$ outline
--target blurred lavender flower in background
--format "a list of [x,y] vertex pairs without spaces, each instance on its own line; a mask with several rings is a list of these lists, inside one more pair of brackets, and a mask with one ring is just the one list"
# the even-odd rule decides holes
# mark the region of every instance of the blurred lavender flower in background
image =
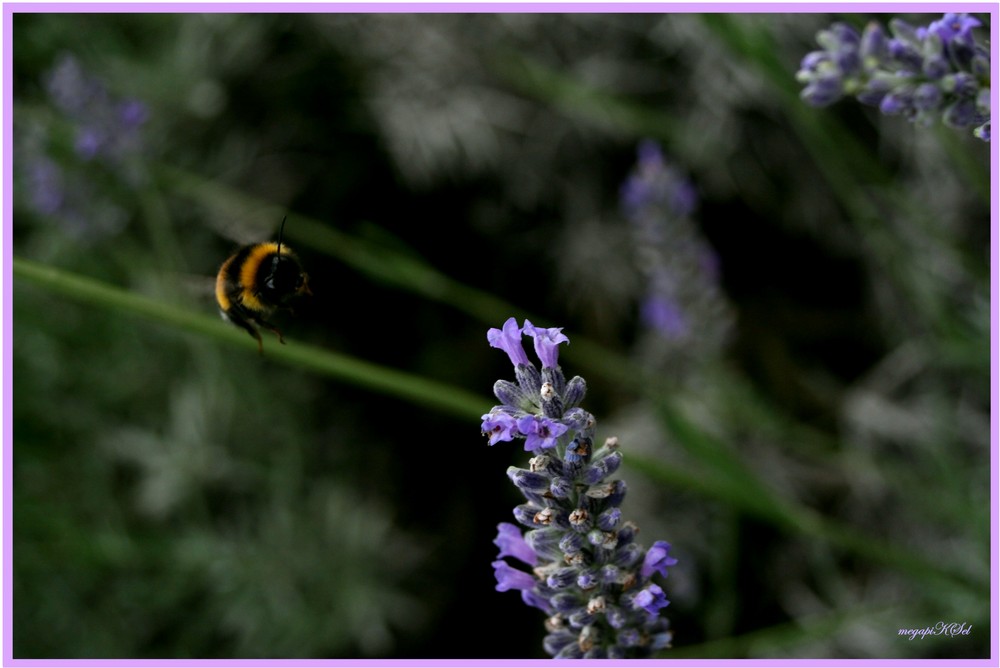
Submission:
[[[627,491],[623,480],[608,480],[623,462],[616,438],[610,438],[594,452],[595,417],[579,407],[587,385],[578,375],[567,382],[558,363],[558,344],[570,342],[559,328],[538,328],[526,320],[523,329],[510,317],[501,329],[491,329],[487,336],[491,345],[506,351],[515,367],[516,383],[499,379],[493,390],[502,403],[483,416],[482,431],[490,437],[490,444],[524,437],[526,450],[534,453],[527,469],[509,467],[507,475],[528,501],[514,509],[514,516],[527,532],[510,523],[500,523],[495,543],[501,551],[493,563],[498,591],[519,590],[525,603],[548,613],[544,648],[554,658],[610,658],[643,657],[670,645],[672,637],[668,620],[659,614],[668,603],[662,588],[651,580],[654,574],[666,577],[668,567],[676,564],[667,542],[657,541],[648,550],[634,542],[639,528],[632,522],[622,522],[621,504]],[[522,332],[534,338],[535,350],[543,365],[540,373],[528,360],[521,343]],[[503,559],[508,556],[531,568],[531,572],[515,568]]]
[[112,165],[123,162],[142,149],[141,129],[148,119],[148,110],[143,102],[132,98],[115,99],[100,80],[84,71],[77,59],[73,55],[65,54],[45,77],[44,86],[54,107],[71,123],[74,133],[74,149],[78,157],[85,161],[100,160]]
[[110,192],[120,184],[130,189],[142,183],[145,173],[141,166],[145,151],[143,131],[149,117],[148,107],[139,99],[114,97],[100,79],[87,73],[74,56],[65,53],[43,77],[42,85],[56,114],[19,112],[18,122],[22,130],[17,137],[18,171],[29,208],[60,223],[63,229],[76,239],[97,238],[116,233],[123,227],[127,214],[117,202],[121,198]]
[[675,167],[667,162],[659,145],[650,139],[639,143],[637,164],[621,188],[620,197],[622,212],[630,223],[636,261],[646,283],[645,294],[639,307],[642,323],[655,335],[656,345],[673,359],[680,350],[688,360],[693,350],[709,353],[720,351],[731,327],[732,315],[719,285],[717,255],[703,238],[690,217],[697,205],[696,191],[691,181]]
[[878,22],[870,22],[861,34],[848,24],[836,23],[818,33],[816,38],[822,50],[811,52],[803,58],[797,79],[806,85],[801,94],[805,101],[816,107],[827,106],[845,96],[853,96],[865,105],[877,106],[885,115],[901,115],[926,127],[940,117],[946,125],[957,128],[974,128],[973,135],[985,141],[990,141],[990,54],[988,48],[975,40],[973,29],[982,25],[979,20],[964,13],[949,13],[925,27],[914,27],[896,17],[889,22],[890,38]]

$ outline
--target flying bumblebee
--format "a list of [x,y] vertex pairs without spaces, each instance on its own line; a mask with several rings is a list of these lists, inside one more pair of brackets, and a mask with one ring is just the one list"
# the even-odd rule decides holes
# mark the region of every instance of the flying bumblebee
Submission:
[[264,327],[276,334],[280,342],[284,344],[282,333],[267,320],[277,309],[284,308],[289,309],[293,300],[304,295],[311,295],[307,277],[297,256],[291,248],[281,245],[285,220],[283,218],[277,242],[265,242],[243,246],[223,263],[217,275],[215,293],[222,317],[246,331],[257,340],[259,353],[263,352],[262,338],[257,327]]

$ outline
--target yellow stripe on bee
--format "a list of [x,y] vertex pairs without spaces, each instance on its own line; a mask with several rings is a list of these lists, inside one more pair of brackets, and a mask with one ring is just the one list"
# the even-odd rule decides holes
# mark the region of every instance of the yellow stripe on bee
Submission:
[[[265,242],[253,246],[249,251],[240,269],[239,278],[241,288],[241,303],[248,309],[259,312],[266,312],[273,308],[260,301],[257,295],[257,278],[262,262],[278,252],[278,246],[276,242]],[[294,255],[288,247],[283,245],[280,251],[281,255]]]
[[241,287],[241,302],[248,309],[259,312],[267,310],[266,306],[256,297],[256,286],[257,275],[261,264],[267,256],[277,252],[277,244],[273,242],[264,242],[253,246],[249,251],[242,265],[239,269],[239,283]]
[[231,302],[227,293],[226,285],[227,281],[227,274],[229,267],[235,257],[231,257],[224,262],[217,275],[215,290],[215,294],[220,308],[224,311],[228,311],[231,307]]
[[265,242],[253,246],[249,251],[240,269],[239,281],[241,286],[245,289],[251,286],[255,286],[257,274],[264,259],[268,256],[277,252],[277,244],[273,242]]

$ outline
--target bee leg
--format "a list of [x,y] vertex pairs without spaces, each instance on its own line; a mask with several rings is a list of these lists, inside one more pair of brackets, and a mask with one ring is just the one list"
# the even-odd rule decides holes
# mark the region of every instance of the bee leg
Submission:
[[235,308],[228,312],[222,311],[222,317],[235,325],[246,331],[257,341],[259,354],[263,355],[262,338],[259,332],[254,326],[251,321],[243,317]]
[[258,320],[258,323],[263,327],[274,333],[278,337],[280,344],[285,344],[282,333],[278,328],[271,324],[267,322],[262,320]]

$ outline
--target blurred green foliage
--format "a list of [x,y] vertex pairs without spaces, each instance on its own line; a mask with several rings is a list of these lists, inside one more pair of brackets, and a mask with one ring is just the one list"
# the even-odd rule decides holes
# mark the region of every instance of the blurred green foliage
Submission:
[[[621,437],[630,492],[625,509],[642,527],[642,540],[668,539],[681,560],[668,581],[676,646],[663,657],[946,658],[986,656],[989,650],[989,146],[946,128],[919,128],[850,103],[819,111],[800,103],[794,73],[817,30],[836,18],[860,26],[870,17],[821,15],[37,14],[14,14],[14,657],[541,657],[542,616],[492,587],[493,534],[518,499],[503,472],[525,458],[516,446],[487,448],[477,431],[495,379],[512,375],[505,358],[486,346],[485,330],[512,316],[566,329],[565,370],[586,377],[599,434]],[[719,256],[722,286],[737,319],[726,347],[694,366],[667,362],[636,316],[641,283],[616,197],[642,137],[654,137],[697,184],[701,231]],[[287,211],[286,234],[312,276],[315,298],[279,320],[289,345],[266,336],[262,359],[252,338],[218,320],[211,294],[214,272],[238,244],[270,237]],[[81,119],[55,103],[50,77],[69,56],[103,90],[94,105],[138,99],[148,112],[139,143],[112,157],[80,155]],[[972,624],[971,635],[908,640],[897,632],[942,622]],[[472,614],[481,634],[459,632]]]

